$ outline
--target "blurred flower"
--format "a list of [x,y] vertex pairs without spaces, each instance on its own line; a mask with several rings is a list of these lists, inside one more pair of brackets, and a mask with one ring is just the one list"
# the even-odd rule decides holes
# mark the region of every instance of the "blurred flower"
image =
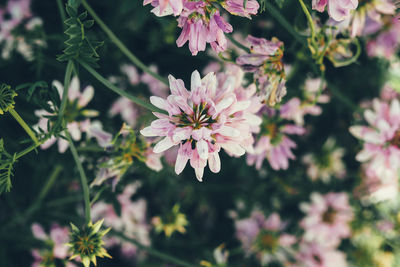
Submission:
[[236,59],[236,63],[241,66],[245,71],[254,73],[254,78],[258,84],[258,93],[270,106],[274,106],[275,104],[280,102],[283,96],[286,95],[285,76],[284,66],[282,62],[283,52],[283,43],[276,38],[274,38],[270,41],[263,38],[257,38],[250,35],[245,39],[250,48],[250,53],[240,56]]
[[156,232],[160,233],[164,232],[167,237],[170,237],[175,231],[179,232],[183,234],[186,233],[186,228],[189,223],[186,218],[186,215],[180,212],[180,207],[177,203],[173,207],[171,212],[162,217],[158,216],[152,218],[152,224],[154,225]]
[[96,257],[105,257],[112,258],[103,247],[104,244],[103,237],[111,228],[101,231],[99,231],[102,225],[103,221],[102,219],[94,224],[90,222],[81,230],[71,223],[72,230],[70,234],[70,241],[66,244],[70,247],[73,254],[69,259],[73,259],[79,257],[81,261],[85,267],[89,267],[91,261],[95,265],[97,265]]
[[[55,266],[55,259],[66,260],[69,255],[70,255],[68,246],[66,244],[68,240],[69,231],[67,227],[61,227],[57,224],[52,224],[50,231],[50,235],[46,234],[44,230],[40,224],[34,223],[31,228],[32,228],[32,233],[35,238],[45,242],[46,246],[42,249],[32,249],[32,255],[35,260],[31,267]],[[72,263],[64,261],[64,266],[69,267],[73,267],[77,266]]]
[[[306,132],[303,127],[285,122],[277,114],[275,110],[269,108],[265,108],[267,115],[262,125],[259,139],[256,142],[252,151],[248,153],[247,160],[247,164],[251,165],[255,164],[256,168],[260,169],[265,158],[269,161],[271,168],[275,170],[286,169],[289,167],[289,159],[294,159],[296,158],[291,150],[297,147],[296,143],[289,138],[288,135],[302,135]],[[282,110],[286,110],[284,106]]]
[[[95,137],[101,147],[107,147],[111,140],[111,135],[102,130],[100,122],[92,123],[89,118],[97,116],[99,112],[92,110],[84,109],[93,97],[94,93],[94,89],[92,86],[88,86],[80,93],[80,83],[78,78],[74,77],[71,81],[68,93],[68,98],[64,117],[67,123],[66,127],[73,140],[78,141],[82,139],[82,133],[86,133],[90,137]],[[39,129],[45,133],[49,132],[49,125],[51,126],[53,122],[50,118],[52,117],[56,117],[58,112],[57,108],[53,106],[53,112],[51,113],[45,110],[39,110],[35,111],[35,115],[39,117],[39,121],[35,128]],[[57,141],[58,141],[58,149],[60,153],[64,153],[68,148],[68,141],[63,138],[57,138],[53,136],[41,145],[41,149],[47,149]],[[54,81],[53,86],[57,89],[60,96],[62,96],[64,89],[62,85],[59,81]]]
[[329,193],[325,195],[321,195],[320,193],[315,192],[311,194],[311,203],[300,203],[300,209],[308,215],[300,222],[300,226],[305,230],[304,239],[311,242],[317,242],[320,246],[331,247],[337,247],[341,241],[341,239],[350,237],[350,228],[349,224],[353,217],[353,212],[348,202],[348,197],[346,193]]
[[302,242],[300,245],[299,251],[296,257],[297,263],[288,266],[297,267],[347,267],[346,256],[343,252],[336,250],[332,248],[326,247],[314,242]]
[[251,15],[256,15],[260,6],[259,3],[255,0],[249,0],[245,2],[243,1],[245,0],[226,0],[221,3],[221,4],[227,11],[233,15],[239,16],[246,17],[251,20]]
[[341,21],[345,19],[350,16],[350,11],[356,9],[358,5],[358,0],[313,0],[312,3],[312,8],[322,13],[327,5],[328,12],[330,17],[336,21]]
[[[168,95],[168,90],[169,90],[168,86],[156,79],[151,75],[146,72],[141,75],[140,80],[143,83],[147,85],[152,95],[154,95],[160,97],[167,97]],[[156,66],[152,65],[151,64],[150,68],[153,72],[157,73],[158,71]]]
[[4,8],[0,7],[0,43],[2,46],[1,56],[5,59],[9,58],[13,49],[17,50],[25,59],[29,61],[33,60],[33,53],[34,47],[43,47],[47,45],[44,40],[32,33],[38,28],[42,26],[42,22],[40,18],[34,17],[33,16],[30,9],[31,0],[9,0]]
[[[144,245],[149,246],[151,242],[149,235],[149,225],[146,217],[147,207],[147,202],[143,199],[139,199],[132,201],[131,199],[135,194],[141,183],[137,182],[126,186],[123,191],[123,192],[116,197],[120,206],[119,216],[114,208],[113,204],[109,204],[101,201],[94,204],[91,210],[92,216],[95,220],[102,218],[104,218],[104,225],[124,234],[127,238],[132,238]],[[113,237],[104,237],[105,247],[110,248],[120,244],[122,254],[127,257],[131,257],[140,256],[136,245],[113,236]]]
[[132,165],[135,159],[145,163],[149,168],[159,172],[163,167],[161,161],[162,153],[154,153],[150,142],[142,138],[136,136],[136,132],[130,127],[124,124],[119,132],[108,147],[109,155],[101,159],[98,165],[99,169],[94,180],[91,184],[91,186],[96,186],[100,185],[105,181],[109,179],[113,179],[113,188],[118,183],[120,179],[128,170]]
[[216,264],[213,264],[210,262],[203,260],[200,263],[201,266],[208,267],[227,267],[228,265],[228,261],[229,253],[227,249],[226,251],[225,244],[222,244],[215,249],[214,249],[213,253],[214,259]]
[[398,177],[398,173],[400,169],[400,102],[396,99],[392,100],[390,104],[377,99],[373,99],[373,110],[369,109],[365,110],[364,115],[365,120],[368,122],[369,126],[351,126],[349,130],[356,137],[363,141],[363,149],[357,154],[356,159],[361,162],[366,162],[366,171],[367,175],[377,176],[384,181],[393,179],[393,177]]
[[378,34],[376,38],[369,40],[367,44],[367,52],[370,57],[383,57],[387,59],[392,59],[396,53],[399,47],[400,35],[400,27],[399,16],[392,18],[390,23],[385,27],[383,27],[383,30]]
[[143,5],[151,4],[154,8],[150,11],[153,13],[157,16],[161,16],[172,15],[177,16],[181,14],[185,0],[144,0]]
[[334,139],[330,137],[323,145],[320,153],[312,154],[309,153],[303,156],[302,162],[307,165],[307,174],[311,180],[316,181],[314,180],[320,179],[326,183],[330,181],[331,177],[335,177],[341,179],[346,175],[346,169],[342,159],[345,149],[336,147]]
[[272,261],[285,262],[288,258],[288,252],[291,246],[296,243],[296,239],[294,236],[284,233],[285,223],[281,221],[279,214],[273,213],[267,218],[265,218],[264,214],[258,210],[254,210],[249,218],[240,219],[235,221],[236,236],[240,241],[247,256],[255,254],[258,260],[264,265],[266,265]]
[[246,89],[240,87],[242,76],[231,76],[223,73],[217,77],[214,73],[210,73],[201,80],[199,72],[194,71],[192,75],[190,92],[185,88],[182,80],[177,80],[170,75],[169,80],[172,94],[166,99],[154,96],[150,98],[152,104],[168,112],[169,114],[153,113],[159,118],[152,122],[151,126],[145,128],[140,132],[145,136],[166,136],[154,148],[154,153],[160,153],[176,145],[180,146],[174,172],[180,174],[186,166],[188,159],[195,170],[197,179],[202,180],[204,169],[208,162],[211,171],[216,173],[220,171],[220,163],[219,152],[222,147],[229,155],[240,156],[250,149],[253,142],[252,132],[253,128],[261,123],[261,119],[254,114],[258,111],[251,107],[255,91],[254,87]]

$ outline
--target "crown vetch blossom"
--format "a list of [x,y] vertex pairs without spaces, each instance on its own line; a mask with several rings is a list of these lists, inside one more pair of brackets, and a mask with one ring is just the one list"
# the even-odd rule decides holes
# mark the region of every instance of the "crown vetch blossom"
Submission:
[[[101,147],[106,147],[110,144],[112,135],[102,130],[101,122],[91,122],[89,118],[97,116],[98,112],[94,110],[85,109],[85,108],[94,96],[94,88],[91,86],[86,86],[82,93],[80,90],[80,83],[78,78],[74,77],[71,81],[68,93],[68,97],[66,110],[64,116],[67,123],[67,129],[73,140],[78,141],[82,139],[82,133],[86,133],[90,137],[95,137]],[[40,129],[45,133],[49,132],[48,126],[51,121],[49,118],[57,116],[57,108],[52,106],[53,114],[45,110],[36,110],[34,114],[40,118],[38,124],[34,126]],[[62,138],[57,138],[53,136],[41,145],[41,149],[47,149],[57,141],[58,141],[58,149],[60,153],[64,153],[68,148],[68,141]],[[57,90],[59,95],[62,96],[64,89],[62,84],[58,81],[53,81],[53,85]]]
[[260,169],[265,158],[269,161],[271,168],[275,170],[286,169],[289,167],[289,159],[294,159],[296,158],[291,150],[297,147],[296,143],[287,136],[290,135],[302,135],[306,132],[304,127],[283,121],[281,117],[282,107],[279,114],[273,109],[269,108],[265,108],[267,116],[261,128],[261,133],[259,138],[255,145],[253,150],[248,153],[247,158],[247,164],[251,165],[255,164],[256,168]]
[[279,214],[273,212],[267,219],[263,213],[257,210],[254,210],[249,218],[240,219],[235,221],[236,236],[241,242],[244,250],[247,256],[255,254],[262,264],[265,265],[274,260],[278,260],[283,261],[287,259],[287,249],[291,247],[296,242],[296,238],[293,236],[284,232],[284,230],[286,223],[281,220]]
[[228,0],[221,3],[221,4],[227,11],[233,15],[235,15],[239,16],[246,17],[251,20],[251,15],[256,15],[260,6],[258,2],[255,0],[249,0],[245,2],[243,1],[245,0]]
[[286,95],[285,81],[286,82],[284,67],[282,60],[283,54],[283,43],[276,38],[274,38],[270,41],[263,38],[257,38],[250,35],[245,39],[250,48],[250,54],[241,55],[236,59],[236,63],[241,66],[245,71],[254,73],[254,78],[258,84],[258,92],[270,106],[273,106],[281,101],[283,96]]
[[345,193],[333,193],[333,192],[323,195],[316,192],[311,194],[311,203],[300,203],[300,209],[308,215],[300,222],[300,226],[305,229],[304,238],[307,241],[314,241],[327,247],[337,247],[341,241],[341,239],[349,237],[351,233],[349,223],[353,218],[353,212],[351,207],[348,202],[348,195]]
[[315,242],[301,242],[300,246],[299,251],[296,256],[297,263],[293,264],[289,264],[289,266],[294,267],[347,267],[346,255],[342,252],[338,250],[331,248],[322,246]]
[[328,12],[330,17],[336,21],[342,21],[346,19],[350,15],[350,11],[356,9],[358,5],[358,0],[312,0],[312,8],[320,12],[323,12],[326,5],[328,8]]
[[162,16],[172,15],[177,16],[181,14],[183,8],[183,4],[185,0],[144,0],[143,5],[151,4],[154,8],[150,11],[153,13],[157,16],[161,17]]
[[216,173],[220,171],[221,166],[219,152],[222,148],[231,156],[241,156],[250,149],[253,142],[252,127],[261,124],[261,119],[254,114],[259,110],[254,111],[251,99],[255,93],[254,86],[250,86],[249,91],[239,86],[242,81],[237,81],[234,76],[220,75],[218,81],[215,73],[209,73],[202,80],[198,71],[193,71],[191,78],[191,92],[186,89],[182,80],[169,76],[171,95],[166,99],[153,96],[149,99],[152,104],[168,112],[168,115],[157,113],[153,113],[158,119],[152,122],[150,126],[140,131],[145,136],[157,136],[164,137],[154,148],[154,153],[159,153],[179,144],[179,149],[175,167],[175,173],[180,174],[190,159],[190,165],[195,169],[197,180],[202,181],[204,169],[208,162],[211,171]]
[[356,137],[360,139],[364,142],[362,150],[357,154],[356,159],[361,162],[367,162],[366,175],[375,175],[379,177],[383,180],[392,180],[392,177],[398,177],[398,173],[400,169],[400,103],[398,99],[393,99],[390,103],[384,102],[378,99],[374,99],[372,105],[373,110],[369,109],[365,110],[364,117],[369,126],[351,126],[349,130]]

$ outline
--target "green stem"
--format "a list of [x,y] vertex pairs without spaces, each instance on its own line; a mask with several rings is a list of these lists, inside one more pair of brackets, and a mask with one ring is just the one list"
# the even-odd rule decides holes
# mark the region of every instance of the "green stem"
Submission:
[[129,50],[118,38],[108,27],[103,21],[95,12],[87,2],[86,0],[82,0],[81,2],[82,4],[88,12],[99,25],[107,35],[110,39],[121,51],[123,53],[139,68],[143,71],[148,73],[161,82],[167,85],[169,85],[168,80],[162,77],[158,74],[152,71],[131,52]]
[[303,0],[299,0],[301,6],[303,11],[306,16],[307,20],[311,30],[311,36],[312,40],[315,40],[315,37],[316,33],[315,28],[310,12],[309,12],[307,7],[304,3]]
[[250,50],[250,49],[236,40],[230,35],[229,34],[225,34],[225,35],[234,45],[248,53],[252,52]]
[[198,266],[179,259],[151,248],[140,243],[136,240],[128,237],[123,234],[123,233],[115,231],[116,230],[111,230],[111,234],[120,238],[135,245],[140,249],[147,251],[149,254],[154,256],[162,260],[178,265],[178,266],[191,267]]
[[112,83],[102,76],[95,70],[91,67],[85,63],[79,60],[77,60],[82,67],[84,68],[91,74],[99,81],[105,85],[107,87],[119,95],[127,98],[133,102],[149,110],[155,112],[164,113],[166,112],[162,110],[143,100],[137,97],[131,95],[125,91],[119,88],[112,84]]
[[63,94],[61,100],[61,104],[58,113],[58,117],[56,122],[54,128],[57,128],[62,122],[63,117],[68,100],[68,93],[71,79],[72,75],[73,65],[73,61],[71,60],[69,60],[67,66],[64,79],[64,87]]
[[286,19],[284,16],[283,17],[277,8],[276,8],[271,4],[270,3],[268,10],[271,15],[291,34],[298,42],[306,46],[308,44],[307,43],[304,37],[303,37],[299,34],[298,33]]
[[62,0],[56,0],[57,2],[57,6],[61,17],[63,28],[65,28],[65,26],[64,22],[66,19],[65,7],[63,5]]
[[15,110],[16,109],[10,109],[9,112],[14,118],[21,126],[25,131],[31,138],[34,142],[36,144],[40,143],[39,142],[36,136],[36,135],[25,122],[19,115]]
[[90,211],[90,200],[88,183],[87,178],[82,165],[80,161],[78,153],[69,133],[66,129],[64,132],[69,143],[70,149],[77,167],[80,175],[81,185],[82,186],[85,205],[85,216],[86,224],[90,223],[91,218]]

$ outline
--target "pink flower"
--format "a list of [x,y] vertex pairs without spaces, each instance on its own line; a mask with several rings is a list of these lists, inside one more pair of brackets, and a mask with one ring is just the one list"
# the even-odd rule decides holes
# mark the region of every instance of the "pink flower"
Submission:
[[[224,51],[227,47],[227,41],[224,33],[229,33],[233,31],[232,26],[224,20],[224,18],[220,16],[219,11],[211,6],[206,6],[205,2],[200,1],[196,2],[187,2],[185,5],[185,9],[178,20],[178,25],[182,30],[181,34],[176,42],[178,47],[182,47],[188,40],[190,50],[194,56],[200,51],[205,51],[206,44],[210,43],[213,49],[218,53]],[[208,12],[206,7],[210,8],[214,11]],[[206,16],[206,11],[209,18],[208,20]]]
[[144,0],[143,5],[151,4],[154,8],[150,11],[159,17],[164,16],[170,15],[179,16],[182,11],[185,0]]
[[341,241],[341,239],[349,237],[351,233],[349,223],[353,218],[353,212],[348,202],[348,197],[346,193],[330,193],[323,195],[315,192],[311,194],[311,203],[301,203],[300,209],[308,215],[300,222],[300,226],[305,230],[304,237],[306,241],[314,241],[325,247],[337,247]]
[[120,97],[113,103],[110,110],[109,111],[110,116],[113,117],[117,115],[118,114],[120,114],[122,118],[129,126],[134,127],[136,124],[139,117],[138,110],[138,109],[134,104],[133,102],[126,98],[122,97]]
[[288,266],[295,267],[347,267],[346,257],[344,253],[340,251],[330,248],[326,247],[314,242],[309,243],[307,242],[301,242],[300,247],[298,254],[296,255],[297,263]]
[[135,85],[139,84],[140,80],[140,77],[138,72],[135,66],[129,64],[125,64],[120,67],[122,73],[126,75],[128,77],[130,86],[131,85]]
[[154,148],[154,153],[160,153],[174,146],[180,145],[175,166],[175,173],[180,174],[190,159],[190,165],[195,169],[197,180],[202,181],[204,169],[208,162],[211,171],[216,173],[220,171],[221,166],[219,152],[222,147],[230,156],[242,156],[253,144],[252,127],[261,124],[261,119],[255,113],[251,106],[253,96],[255,92],[254,85],[247,91],[241,87],[236,87],[237,82],[234,77],[224,74],[219,75],[218,80],[214,73],[209,73],[202,80],[198,71],[193,71],[191,79],[191,92],[186,89],[182,80],[169,76],[171,95],[166,99],[154,96],[150,98],[151,103],[159,108],[168,112],[168,114],[154,113],[158,119],[152,122],[151,126],[144,128],[141,132],[145,137],[157,136],[164,137]]
[[245,3],[244,4],[244,0],[227,0],[222,3],[222,5],[227,11],[233,15],[235,15],[245,17],[251,19],[251,15],[256,15],[260,6],[259,7],[259,3],[255,0],[250,0]]
[[[147,85],[151,93],[156,96],[163,97],[167,97],[168,93],[168,86],[156,79],[151,75],[147,73],[143,73],[140,78],[141,82]],[[156,66],[152,65],[151,64],[150,68],[153,72],[157,73],[158,71]]]
[[[101,201],[94,204],[92,208],[92,219],[96,220],[104,218],[104,226],[111,227],[117,231],[123,232],[127,237],[135,239],[144,245],[149,246],[151,242],[149,235],[149,231],[150,229],[147,218],[147,204],[144,199],[140,199],[133,201],[131,199],[136,193],[138,188],[140,187],[140,183],[136,182],[125,187],[123,192],[117,196],[118,204],[119,202],[121,208],[119,216],[114,209],[113,205]],[[105,242],[107,247],[112,247],[120,244],[122,254],[126,257],[131,257],[138,256],[139,251],[135,245],[115,237],[106,237]]]
[[254,79],[257,80],[259,89],[259,95],[266,100],[269,105],[273,106],[281,101],[283,96],[286,95],[285,76],[284,66],[282,61],[283,53],[283,43],[278,40],[279,39],[274,38],[270,41],[263,38],[257,38],[250,35],[245,39],[250,49],[250,53],[240,56],[236,59],[236,63],[241,66],[245,71],[254,73]]
[[289,167],[289,159],[294,159],[296,158],[291,150],[297,147],[296,143],[289,138],[288,135],[302,135],[305,133],[305,129],[301,126],[287,123],[283,124],[274,110],[268,108],[267,111],[269,114],[261,130],[261,136],[254,146],[254,149],[248,153],[247,160],[247,164],[251,165],[255,164],[256,168],[260,169],[265,158],[269,161],[271,168],[275,170],[286,169]]
[[304,125],[304,116],[308,114],[316,116],[321,114],[322,110],[319,106],[311,104],[305,103],[301,103],[301,100],[296,97],[289,100],[289,101],[282,105],[280,109],[281,113],[281,117],[288,120],[292,120],[298,125]]
[[400,167],[400,104],[397,99],[393,99],[390,104],[379,100],[380,99],[373,99],[373,109],[367,109],[364,113],[364,117],[369,126],[351,126],[349,130],[356,137],[363,141],[363,149],[357,154],[356,159],[361,162],[367,162],[367,167],[366,172],[377,176],[384,181],[393,179],[394,176],[397,177]]
[[[77,77],[74,77],[71,82],[68,94],[67,106],[65,114],[67,123],[67,129],[73,140],[78,141],[82,139],[82,133],[86,133],[90,139],[90,137],[95,137],[101,147],[107,147],[111,139],[111,135],[103,131],[99,122],[93,123],[88,118],[97,116],[98,112],[94,110],[84,109],[88,104],[94,95],[94,89],[92,86],[88,86],[80,93],[80,83]],[[51,113],[45,110],[36,110],[34,114],[40,118],[38,123],[35,127],[36,129],[40,129],[46,134],[49,130],[48,128],[49,120],[46,116],[56,116],[55,108],[53,106],[54,113]],[[68,141],[63,138],[58,138],[52,136],[40,146],[43,149],[47,149],[57,141],[58,143],[58,149],[60,153],[64,153],[68,148]],[[59,81],[54,81],[53,86],[57,89],[60,96],[62,96],[64,89],[62,85]],[[86,118],[82,121],[81,117]]]
[[328,7],[328,12],[330,17],[336,21],[341,21],[345,19],[350,15],[350,11],[356,9],[358,5],[358,0],[313,0],[312,3],[312,8],[317,11],[322,12],[324,11],[326,4]]
[[[32,228],[32,232],[34,237],[45,242],[51,245],[51,252],[50,254],[44,249],[39,250],[37,249],[32,250],[32,254],[35,260],[32,266],[41,266],[40,264],[45,261],[50,260],[55,258],[65,260],[69,255],[69,248],[66,244],[69,240],[69,227],[61,227],[57,224],[54,224],[51,226],[50,235],[47,235],[42,227],[38,224],[34,223],[31,228]],[[75,266],[74,264],[70,266]]]
[[261,211],[254,210],[249,218],[235,220],[236,236],[240,241],[247,256],[255,254],[262,264],[265,265],[274,260],[284,261],[287,257],[287,249],[297,242],[294,236],[284,233],[285,223],[281,221],[279,214],[273,212],[267,219]]
[[393,18],[390,25],[380,33],[375,39],[371,40],[367,43],[367,52],[370,57],[383,57],[390,60],[394,56],[396,52],[399,47],[400,35],[400,27],[399,16]]

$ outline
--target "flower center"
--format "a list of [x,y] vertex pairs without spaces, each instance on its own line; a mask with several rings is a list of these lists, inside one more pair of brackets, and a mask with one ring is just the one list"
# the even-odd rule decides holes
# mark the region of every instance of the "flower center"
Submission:
[[92,243],[93,241],[88,238],[90,237],[86,236],[81,236],[83,237],[79,237],[79,241],[77,241],[78,249],[79,250],[81,254],[87,255],[92,254],[94,250],[94,246]]
[[259,235],[256,243],[259,248],[263,250],[272,251],[273,251],[277,248],[278,244],[278,240],[274,233],[269,232],[264,230]]
[[398,130],[397,130],[393,138],[392,139],[391,141],[390,139],[390,144],[399,148],[400,148],[400,129]]
[[329,207],[324,213],[322,216],[322,221],[328,224],[332,224],[335,220],[336,215],[337,213],[333,208]]
[[208,113],[208,107],[207,103],[202,103],[199,105],[194,105],[193,110],[193,114],[189,115],[183,112],[179,115],[175,115],[178,119],[177,123],[175,124],[179,127],[185,127],[189,126],[195,129],[199,129],[203,127],[208,127],[217,120],[213,120],[211,116]]

